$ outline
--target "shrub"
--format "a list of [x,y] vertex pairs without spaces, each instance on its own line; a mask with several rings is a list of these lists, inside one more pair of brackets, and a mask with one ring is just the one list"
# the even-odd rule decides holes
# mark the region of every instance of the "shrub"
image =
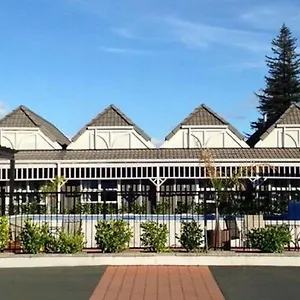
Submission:
[[184,248],[188,251],[192,251],[199,250],[203,241],[203,231],[200,225],[198,224],[194,221],[190,222],[182,222],[181,225],[181,229],[180,236],[176,235],[177,240],[178,239],[182,246]]
[[84,236],[81,228],[73,235],[66,233],[62,232],[58,229],[57,234],[58,236],[51,232],[48,224],[44,223],[40,225],[34,223],[30,220],[26,220],[20,234],[20,236],[23,252],[32,254],[43,253],[76,253],[82,251],[84,246]]
[[45,252],[56,252],[57,243],[54,235],[50,231],[49,224],[45,223],[39,226],[39,225],[34,223],[30,220],[26,220],[22,229],[20,233],[20,237],[23,251],[27,253],[34,254]]
[[149,249],[149,251],[154,252],[163,252],[167,250],[166,243],[167,243],[168,231],[166,224],[160,224],[154,221],[146,221],[148,222],[141,223],[141,228],[143,231],[140,238],[142,245]]
[[82,251],[84,247],[84,235],[82,232],[81,228],[73,235],[63,232],[59,232],[59,236],[57,242],[57,252],[62,253],[74,254]]
[[292,240],[291,233],[287,225],[279,225],[277,226],[268,226],[264,228],[257,228],[253,229],[249,232],[247,236],[251,247],[258,249],[266,253],[275,253],[275,252],[279,253],[283,252],[285,246],[289,245]]
[[120,209],[119,210],[120,213],[125,213],[142,214],[146,214],[147,212],[147,208],[146,203],[139,204],[135,202],[129,204],[128,202],[124,202],[126,203],[122,203],[122,205]]
[[122,220],[112,220],[110,221],[99,221],[95,227],[96,229],[96,234],[95,238],[98,248],[104,253],[115,253],[124,251],[127,247],[133,234],[131,229],[128,223]]
[[1,252],[8,246],[10,238],[9,237],[9,222],[7,217],[6,216],[2,216],[0,219],[0,250]]

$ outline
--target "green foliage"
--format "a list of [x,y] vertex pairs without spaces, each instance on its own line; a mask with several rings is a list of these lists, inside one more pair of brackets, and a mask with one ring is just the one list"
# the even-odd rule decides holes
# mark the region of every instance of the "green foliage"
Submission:
[[291,233],[287,225],[279,225],[277,226],[268,226],[264,228],[257,228],[253,229],[249,232],[247,236],[251,247],[258,249],[265,253],[279,253],[283,252],[285,246],[289,245],[292,240]]
[[[257,108],[262,115],[267,114],[268,118],[271,122],[280,115],[293,103],[299,103],[300,99],[300,62],[299,55],[296,51],[296,39],[292,37],[292,34],[289,28],[285,25],[283,25],[278,36],[272,41],[272,50],[274,57],[266,56],[266,63],[269,68],[268,75],[265,77],[266,87],[256,94],[259,100],[259,104]],[[257,122],[251,122],[251,127],[254,129],[262,129],[264,125],[263,119],[262,117],[257,120]]]
[[186,214],[184,213],[193,214],[203,214],[204,212],[204,204],[202,203],[195,203],[195,201],[179,201],[177,202],[177,206],[175,209],[175,214]]
[[62,253],[74,254],[82,251],[84,247],[84,235],[82,232],[81,228],[73,235],[71,235],[63,232],[59,232],[59,235],[57,245],[57,252]]
[[165,252],[167,249],[166,245],[169,231],[168,233],[167,225],[165,224],[160,224],[154,221],[147,221],[142,223],[141,224],[141,228],[143,232],[142,233],[140,238],[142,245],[152,252]]
[[190,222],[182,222],[181,225],[181,229],[180,236],[176,235],[177,240],[178,239],[182,246],[184,248],[188,251],[199,251],[200,248],[203,242],[203,231],[200,225],[198,224],[194,221]]
[[117,208],[115,203],[106,203],[105,207],[103,203],[87,203],[81,204],[83,203],[77,203],[74,207],[70,208],[64,208],[63,211],[64,214],[104,214],[104,212],[107,214],[116,214],[117,212]]
[[9,236],[9,223],[8,218],[7,216],[4,216],[0,217],[0,251],[2,252],[8,245],[10,239]]
[[20,234],[20,236],[23,252],[34,254],[46,252],[51,252],[56,249],[54,249],[56,244],[55,241],[55,237],[51,233],[49,227],[47,223],[40,225],[34,223],[30,220],[26,220]]
[[25,253],[35,254],[42,253],[74,253],[82,251],[84,246],[84,236],[81,228],[73,235],[68,234],[62,232],[58,230],[56,234],[50,231],[49,225],[46,223],[39,225],[30,220],[26,220],[20,234],[22,249]]
[[108,221],[102,220],[104,221],[99,221],[95,227],[96,229],[96,234],[95,238],[98,248],[104,253],[116,253],[124,251],[127,247],[133,234],[128,222],[121,220],[114,220]]
[[171,206],[169,201],[163,201],[159,203],[157,203],[154,213],[155,212],[157,214],[170,214],[171,212]]
[[139,204],[135,202],[129,204],[127,201],[126,203],[122,203],[122,205],[120,209],[119,210],[120,213],[125,213],[142,214],[146,214],[147,212],[147,208],[146,203]]

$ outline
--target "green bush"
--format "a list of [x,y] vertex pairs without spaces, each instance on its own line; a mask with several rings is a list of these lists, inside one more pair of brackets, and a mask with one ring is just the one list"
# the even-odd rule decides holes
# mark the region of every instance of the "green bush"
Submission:
[[25,253],[35,254],[40,253],[76,253],[82,251],[84,246],[84,236],[81,228],[73,235],[66,233],[57,230],[56,234],[50,231],[49,225],[46,222],[40,225],[35,223],[30,220],[26,220],[20,234],[22,249]]
[[142,214],[146,214],[147,212],[147,208],[146,203],[139,204],[135,202],[133,203],[124,202],[119,210],[119,213],[125,213]]
[[10,240],[9,235],[9,222],[7,217],[6,216],[2,216],[0,219],[0,251],[2,252],[8,245]]
[[104,221],[99,221],[95,227],[96,229],[96,234],[95,238],[98,248],[104,253],[115,253],[124,251],[127,247],[133,234],[131,229],[128,223],[122,220],[116,220],[106,221],[102,220]]
[[190,222],[182,222],[181,225],[181,229],[180,236],[176,235],[177,240],[178,239],[182,246],[184,248],[188,251],[192,251],[199,250],[203,241],[203,231],[200,225],[198,224],[194,221]]
[[82,232],[81,228],[73,235],[71,235],[67,233],[61,232],[59,232],[59,236],[57,240],[57,252],[62,253],[74,254],[82,251],[84,247],[84,235]]
[[57,242],[54,235],[50,231],[49,224],[45,223],[41,225],[36,224],[30,220],[26,220],[22,229],[20,233],[20,238],[22,246],[23,251],[27,253],[34,254],[46,252],[46,253],[51,252],[55,252],[57,246]]
[[253,229],[248,233],[247,237],[251,247],[258,249],[262,252],[267,253],[279,253],[283,252],[285,246],[288,246],[292,239],[291,233],[287,225],[280,225],[276,226],[268,226],[264,228],[257,228]]
[[143,232],[140,239],[143,246],[147,248],[148,248],[149,251],[154,252],[165,252],[167,249],[166,245],[168,236],[168,230],[166,224],[160,224],[154,221],[146,221],[148,222],[141,223],[141,228]]

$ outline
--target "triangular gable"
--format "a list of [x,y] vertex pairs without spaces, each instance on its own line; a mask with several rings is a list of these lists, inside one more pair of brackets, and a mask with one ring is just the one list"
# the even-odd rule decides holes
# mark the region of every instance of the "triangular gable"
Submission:
[[239,139],[243,140],[244,136],[228,122],[225,120],[215,112],[204,104],[202,104],[198,107],[191,113],[165,137],[165,141],[170,140],[170,138],[176,134],[182,127],[183,126],[195,125],[196,126],[205,125],[205,126],[209,125],[214,126],[227,125],[230,131],[236,135]]
[[252,147],[254,147],[260,140],[264,140],[274,129],[278,125],[299,125],[300,128],[300,108],[297,104],[293,104],[288,108],[286,109],[282,115],[276,118],[267,120],[266,124],[263,128],[259,129],[251,135],[247,141],[248,145]]
[[0,127],[5,128],[39,128],[51,141],[56,142],[63,146],[64,145],[68,145],[70,142],[68,138],[51,123],[46,120],[26,107],[22,105],[17,108],[5,116],[0,121]]
[[129,127],[133,127],[137,133],[141,135],[146,141],[150,141],[151,139],[150,137],[130,119],[119,109],[115,106],[111,105],[101,112],[92,120],[88,123],[72,138],[72,142],[75,142],[85,131],[88,127],[124,127],[128,126]]

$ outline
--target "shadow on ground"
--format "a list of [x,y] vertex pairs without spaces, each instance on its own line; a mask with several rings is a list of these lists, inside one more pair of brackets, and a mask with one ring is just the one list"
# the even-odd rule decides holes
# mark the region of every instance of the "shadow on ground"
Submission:
[[93,292],[106,268],[102,266],[95,267],[66,267],[44,268],[0,269],[0,287],[1,299],[10,300],[22,299],[23,300],[61,300],[65,299],[80,300],[88,300]]
[[300,268],[296,267],[209,267],[226,300],[280,300],[299,299],[300,295]]

